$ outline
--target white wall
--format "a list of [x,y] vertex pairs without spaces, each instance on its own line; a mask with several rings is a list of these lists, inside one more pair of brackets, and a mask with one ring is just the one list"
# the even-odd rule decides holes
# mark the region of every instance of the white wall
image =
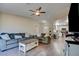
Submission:
[[9,14],[3,13],[2,12],[0,19],[0,32],[13,32],[11,33],[16,32],[27,32],[33,34],[39,33],[40,32],[39,27],[39,23],[35,21],[28,18],[17,16]]
[[7,32],[11,33],[20,32],[26,32],[32,34],[36,34],[45,33],[43,32],[48,33],[49,31],[50,26],[49,23],[48,24],[44,24],[36,21],[30,18],[27,18],[23,17],[10,14],[4,13],[0,13],[0,32]]

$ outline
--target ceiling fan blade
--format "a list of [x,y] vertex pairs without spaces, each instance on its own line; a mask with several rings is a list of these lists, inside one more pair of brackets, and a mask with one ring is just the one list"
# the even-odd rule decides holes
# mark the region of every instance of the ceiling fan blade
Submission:
[[39,12],[42,13],[47,13],[45,12]]
[[28,10],[34,12],[36,11],[30,10]]
[[43,7],[38,7],[40,8],[36,9],[36,11],[39,10],[39,12],[42,8]]
[[41,7],[40,6],[38,10],[41,10],[43,8]]

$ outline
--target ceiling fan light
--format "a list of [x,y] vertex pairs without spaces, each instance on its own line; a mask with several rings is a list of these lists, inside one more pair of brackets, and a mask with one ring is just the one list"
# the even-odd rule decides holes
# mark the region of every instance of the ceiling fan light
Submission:
[[35,15],[37,15],[37,16],[41,14],[38,12],[36,12]]

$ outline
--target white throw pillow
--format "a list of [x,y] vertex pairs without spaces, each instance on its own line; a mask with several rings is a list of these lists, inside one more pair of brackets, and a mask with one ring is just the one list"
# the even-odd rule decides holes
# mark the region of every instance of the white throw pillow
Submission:
[[5,35],[0,35],[2,39],[6,40],[10,40],[10,38],[8,34],[3,34]]
[[19,35],[15,35],[15,39],[18,39],[23,37]]
[[25,37],[29,37],[29,34],[25,34]]

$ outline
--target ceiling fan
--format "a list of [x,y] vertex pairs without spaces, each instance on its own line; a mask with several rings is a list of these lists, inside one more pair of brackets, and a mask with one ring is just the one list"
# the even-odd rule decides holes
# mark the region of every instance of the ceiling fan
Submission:
[[42,7],[37,8],[39,9],[33,10],[28,10],[34,13],[31,15],[41,16],[39,15],[43,14],[47,12],[41,11]]

